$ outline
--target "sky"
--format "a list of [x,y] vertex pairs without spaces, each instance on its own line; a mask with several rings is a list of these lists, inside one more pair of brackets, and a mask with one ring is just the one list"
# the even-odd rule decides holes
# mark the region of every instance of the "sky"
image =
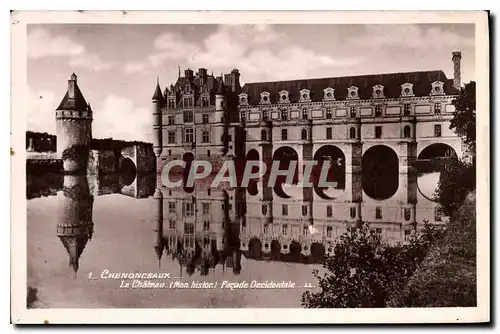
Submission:
[[383,73],[408,71],[443,70],[449,79],[453,77],[452,51],[462,51],[462,84],[474,79],[474,24],[323,25],[184,25],[52,24],[28,25],[27,60],[29,95],[28,130],[55,133],[55,110],[66,92],[68,78],[73,71],[77,74],[79,87],[94,111],[93,137],[151,141],[151,100],[158,76],[162,90],[177,79],[179,70],[205,68],[217,75],[228,73],[234,68],[240,69],[240,83]]

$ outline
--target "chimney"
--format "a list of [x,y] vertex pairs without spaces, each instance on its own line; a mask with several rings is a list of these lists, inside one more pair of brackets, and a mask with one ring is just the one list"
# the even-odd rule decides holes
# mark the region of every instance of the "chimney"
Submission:
[[75,73],[72,73],[69,80],[68,81],[68,98],[75,98],[75,93],[77,81],[77,77]]
[[231,80],[230,84],[231,86],[231,90],[234,92],[239,92],[240,88],[240,81],[239,83],[240,74],[238,70],[239,69],[233,69],[231,72]]
[[193,78],[193,71],[190,69],[186,69],[185,72],[185,77],[189,79],[190,80],[194,79]]
[[453,78],[454,83],[453,85],[455,89],[459,90],[461,86],[461,52],[455,51],[456,52],[452,52],[452,59],[454,67],[454,80]]
[[198,76],[200,79],[200,85],[203,86],[205,84],[207,75],[207,69],[203,68],[199,68],[198,72]]

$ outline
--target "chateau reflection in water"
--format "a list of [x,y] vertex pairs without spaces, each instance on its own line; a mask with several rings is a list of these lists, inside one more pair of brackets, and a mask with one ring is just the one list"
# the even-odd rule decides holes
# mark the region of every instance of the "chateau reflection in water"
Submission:
[[[169,189],[156,182],[156,175],[136,175],[125,180],[123,176],[113,175],[104,177],[62,175],[54,178],[55,182],[45,182],[50,191],[40,186],[28,188],[27,198],[39,197],[41,193],[50,195],[58,191],[58,213],[57,234],[69,256],[69,265],[77,272],[80,258],[87,243],[91,241],[94,231],[92,213],[95,196],[118,193],[154,203],[154,212],[149,219],[154,219],[154,248],[160,267],[162,261],[175,261],[179,263],[181,275],[207,275],[218,266],[237,275],[242,272],[242,257],[258,260],[306,263],[320,263],[326,254],[332,254],[335,244],[350,224],[360,221],[368,221],[373,229],[388,243],[405,242],[425,219],[433,223],[441,223],[441,217],[435,203],[418,192],[416,203],[404,203],[396,197],[388,200],[355,202],[344,200],[343,191],[328,189],[330,199],[320,198],[313,189],[286,185],[279,189],[266,188],[259,184],[253,184],[248,188],[212,188],[207,184],[199,184],[192,188],[179,188]],[[29,193],[30,189],[36,189],[36,193]]]

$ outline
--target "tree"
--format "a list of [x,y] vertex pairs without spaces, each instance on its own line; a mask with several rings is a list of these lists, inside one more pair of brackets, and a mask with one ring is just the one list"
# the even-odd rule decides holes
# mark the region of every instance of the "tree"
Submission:
[[318,270],[314,270],[313,274],[318,280],[319,292],[305,291],[302,296],[302,305],[307,308],[352,308],[385,307],[395,291],[399,291],[415,271],[417,266],[424,258],[433,241],[442,235],[443,231],[438,227],[425,224],[423,229],[420,233],[416,233],[407,244],[398,243],[394,246],[390,246],[383,243],[379,234],[372,230],[367,223],[359,223],[354,226],[348,228],[347,232],[341,236],[339,241],[335,247],[333,256],[328,256],[322,266],[327,271],[321,276]]
[[472,153],[475,153],[476,131],[476,83],[473,80],[462,87],[457,98],[453,100],[452,104],[455,106],[455,111],[453,114],[453,119],[451,120],[450,129],[454,130],[456,134],[463,138],[464,142]]

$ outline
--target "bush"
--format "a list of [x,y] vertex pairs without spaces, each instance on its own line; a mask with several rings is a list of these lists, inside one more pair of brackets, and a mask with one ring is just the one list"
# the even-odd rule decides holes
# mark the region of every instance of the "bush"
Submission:
[[431,244],[443,234],[442,229],[425,223],[423,230],[412,237],[409,243],[405,244],[399,243],[393,246],[383,244],[379,235],[371,230],[368,223],[359,223],[355,226],[349,227],[347,232],[341,236],[339,241],[335,247],[333,256],[328,256],[322,266],[327,272],[320,276],[318,269],[312,272],[318,280],[320,292],[304,292],[301,299],[303,307],[310,308],[354,308],[385,307],[390,299],[392,291],[401,289],[415,271],[418,265],[424,258]]

